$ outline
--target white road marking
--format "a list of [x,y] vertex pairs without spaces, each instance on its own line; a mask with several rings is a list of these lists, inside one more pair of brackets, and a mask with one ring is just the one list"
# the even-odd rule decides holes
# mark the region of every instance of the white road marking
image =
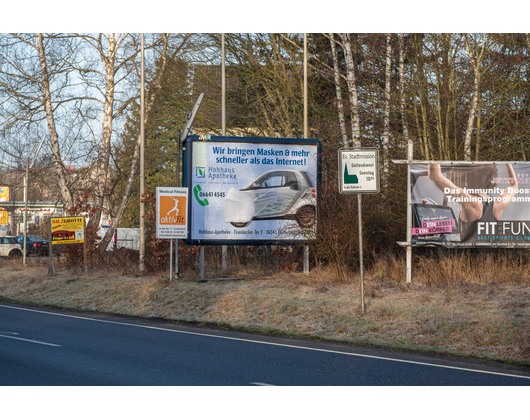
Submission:
[[26,339],[17,337],[9,336],[0,334],[0,337],[6,338],[23,341],[32,343],[45,345],[55,347],[61,347],[61,345],[50,343],[43,342],[35,340]]
[[277,386],[275,385],[266,383],[256,382],[251,382],[250,385],[263,386]]
[[448,369],[478,373],[526,379],[530,380],[530,376],[512,374],[490,371],[452,366],[393,358],[380,356],[367,355],[350,352],[326,349],[321,349],[309,347],[270,342],[232,337],[210,334],[176,330],[157,327],[133,324],[121,322],[95,319],[91,318],[43,311],[32,309],[13,307],[0,304],[0,306],[5,308],[39,313],[98,322],[120,325],[136,327],[156,330],[183,334],[237,341],[289,348],[344,355],[355,357],[374,359],[388,361],[418,365]]

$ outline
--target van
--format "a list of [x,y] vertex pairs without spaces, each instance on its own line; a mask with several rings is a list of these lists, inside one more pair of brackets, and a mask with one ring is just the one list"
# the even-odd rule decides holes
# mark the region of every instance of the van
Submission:
[[[131,249],[139,251],[140,249],[140,228],[116,228],[113,239],[107,246],[107,251],[111,251],[115,249]],[[109,228],[105,226],[100,228],[97,233],[100,239],[95,242],[98,244],[105,235]]]

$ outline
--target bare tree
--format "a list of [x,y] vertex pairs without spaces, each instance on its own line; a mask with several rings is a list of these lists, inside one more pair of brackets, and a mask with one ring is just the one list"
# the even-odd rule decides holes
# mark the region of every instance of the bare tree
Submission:
[[[486,35],[484,35],[484,39],[480,47],[475,43],[471,44],[468,34],[465,34],[466,46],[472,65],[474,74],[473,94],[466,130],[464,142],[464,156],[465,160],[471,160],[471,138],[480,92],[480,81],[481,71],[480,67],[482,59],[484,56],[484,51],[486,44]],[[481,127],[477,127],[477,131],[479,131]]]
[[[159,64],[153,80],[150,84],[148,91],[145,107],[144,119],[146,127],[152,116],[155,102],[160,94],[161,84],[166,75],[169,59],[175,60],[178,55],[189,51],[189,42],[192,37],[192,34],[185,34],[173,41],[174,45],[170,46],[171,38],[170,34],[160,34],[160,38],[156,45],[160,47],[159,56]],[[140,152],[141,136],[139,135],[136,140],[127,180],[124,190],[121,192],[122,196],[113,218],[113,223],[107,231],[98,248],[100,252],[104,252],[111,240],[117,227],[120,223],[131,196],[132,191],[137,172]]]
[[355,146],[360,148],[361,142],[360,121],[359,114],[358,97],[356,79],[356,75],[351,42],[349,33],[341,33],[340,35],[344,49],[346,59],[347,75],[347,80],[352,118],[352,139]]
[[344,147],[348,147],[348,135],[346,127],[342,94],[341,81],[340,73],[336,48],[336,43],[333,32],[329,34],[332,55],[333,65],[333,72],[336,94],[337,100],[337,104],[339,123]]
[[388,155],[390,131],[390,106],[391,88],[390,84],[391,78],[391,56],[392,52],[391,39],[391,34],[387,34],[386,39],[386,56],[385,79],[385,95],[384,118],[383,148],[383,171],[385,179],[388,174]]

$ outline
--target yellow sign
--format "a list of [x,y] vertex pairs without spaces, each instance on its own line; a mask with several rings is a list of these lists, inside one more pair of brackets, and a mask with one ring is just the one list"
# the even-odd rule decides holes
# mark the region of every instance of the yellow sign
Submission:
[[52,218],[50,219],[51,227],[52,244],[63,244],[84,243],[84,217],[75,216],[77,217]]
[[7,187],[0,187],[0,202],[5,202],[9,201],[9,188]]
[[8,215],[7,211],[0,211],[0,225],[7,225],[8,223]]

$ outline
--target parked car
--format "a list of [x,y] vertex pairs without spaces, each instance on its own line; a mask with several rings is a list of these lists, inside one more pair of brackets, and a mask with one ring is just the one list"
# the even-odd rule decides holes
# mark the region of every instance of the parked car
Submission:
[[[40,256],[48,256],[49,250],[49,245],[47,240],[40,236],[34,235],[27,235],[26,240],[26,255],[34,254]],[[24,242],[24,235],[20,235],[16,237],[16,238],[23,250]]]
[[10,259],[21,258],[23,254],[21,247],[14,236],[0,236],[0,256],[10,258]]
[[301,228],[311,227],[316,222],[316,189],[307,172],[296,170],[271,170],[263,174],[242,189],[230,188],[224,201],[224,220],[236,227],[245,227],[253,220],[288,219],[295,219]]

